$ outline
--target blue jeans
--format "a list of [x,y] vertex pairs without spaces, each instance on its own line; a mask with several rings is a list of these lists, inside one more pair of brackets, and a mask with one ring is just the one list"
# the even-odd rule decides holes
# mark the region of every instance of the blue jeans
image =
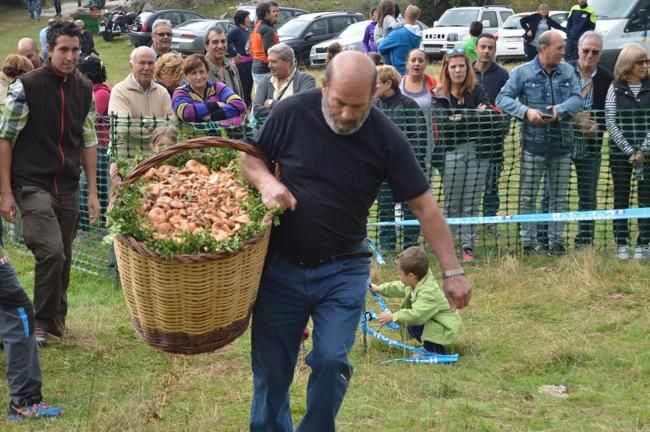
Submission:
[[369,275],[369,258],[359,258],[333,262],[313,267],[303,267],[288,261],[278,254],[270,253],[267,258],[258,296],[253,313],[251,337],[251,352],[254,390],[250,420],[250,432],[293,432],[289,390],[293,377],[304,327],[311,316],[314,325],[312,337],[314,347],[305,359],[311,370],[307,390],[307,410],[296,431],[305,432],[334,431],[336,417],[345,395],[353,371],[346,356],[353,346],[356,331],[364,305]]
[[[571,158],[570,154],[549,156],[536,155],[526,151],[522,152],[519,200],[519,214],[535,214],[537,197],[542,178],[548,186],[549,197],[548,212],[559,213],[567,211],[567,194],[570,176]],[[522,223],[520,227],[520,236],[524,246],[533,246],[538,240],[536,223]],[[549,245],[562,245],[564,241],[564,235],[565,222],[550,222],[548,230]]]
[[[13,268],[10,263],[2,261],[0,255],[0,340],[4,345],[6,364],[6,372],[10,397],[14,404],[21,405],[37,403],[42,400],[41,388],[42,384],[42,378],[34,332],[34,310],[27,295],[20,284]],[[0,246],[2,243],[2,226],[0,222]]]

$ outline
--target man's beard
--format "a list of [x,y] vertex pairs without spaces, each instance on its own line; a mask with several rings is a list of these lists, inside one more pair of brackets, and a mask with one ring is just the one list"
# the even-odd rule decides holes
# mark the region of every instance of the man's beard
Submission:
[[321,107],[324,118],[327,124],[333,132],[339,135],[350,135],[358,131],[364,124],[371,110],[371,103],[369,102],[368,108],[360,121],[356,123],[347,122],[343,123],[329,113],[329,106],[326,95],[322,95],[322,100]]

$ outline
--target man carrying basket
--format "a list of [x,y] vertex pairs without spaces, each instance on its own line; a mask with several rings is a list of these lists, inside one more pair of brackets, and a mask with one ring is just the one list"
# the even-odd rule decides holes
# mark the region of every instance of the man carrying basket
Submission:
[[252,320],[252,363],[254,387],[250,424],[250,431],[293,431],[289,395],[303,330],[311,316],[313,323],[313,350],[305,359],[311,370],[307,392],[307,411],[296,431],[335,431],[335,418],[344,398],[352,372],[347,356],[353,345],[368,286],[370,255],[365,244],[367,216],[382,183],[386,179],[397,201],[406,201],[421,224],[424,236],[432,248],[443,270],[443,287],[452,307],[461,309],[469,303],[471,289],[455,256],[452,237],[407,139],[372,103],[376,79],[376,68],[369,58],[358,52],[344,52],[332,59],[322,83],[322,91],[310,90],[279,102],[253,141],[270,162],[280,164],[282,182],[275,180],[264,160],[248,155],[242,156],[242,172],[259,191],[266,206],[285,210],[273,232]]

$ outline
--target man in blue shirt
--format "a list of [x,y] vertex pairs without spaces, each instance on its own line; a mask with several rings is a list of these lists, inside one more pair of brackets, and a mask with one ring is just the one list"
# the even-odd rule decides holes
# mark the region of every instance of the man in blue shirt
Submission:
[[[571,122],[572,116],[582,110],[582,101],[577,77],[572,66],[561,61],[564,55],[564,41],[558,33],[548,30],[539,39],[539,54],[531,61],[516,68],[511,72],[510,77],[496,99],[496,104],[508,114],[521,120],[520,132],[523,144],[521,166],[519,214],[534,214],[538,191],[542,178],[546,178],[549,192],[549,212],[563,212],[567,210],[567,192],[570,175],[573,134]],[[549,254],[560,255],[565,252],[563,233],[565,223],[552,221],[549,225]],[[536,225],[529,223],[523,223],[520,233],[525,253],[532,253],[536,248]]]
[[406,58],[411,50],[419,47],[422,39],[422,33],[417,23],[420,14],[420,10],[417,6],[409,5],[405,10],[403,26],[392,31],[381,40],[377,48],[379,53],[390,57],[390,64],[396,68],[402,76],[406,74]]

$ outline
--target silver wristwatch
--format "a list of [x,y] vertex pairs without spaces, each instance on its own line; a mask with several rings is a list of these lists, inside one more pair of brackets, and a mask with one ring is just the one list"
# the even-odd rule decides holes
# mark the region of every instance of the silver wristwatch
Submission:
[[442,278],[445,279],[456,276],[459,276],[464,275],[464,270],[461,268],[456,268],[458,269],[449,270],[442,272]]

